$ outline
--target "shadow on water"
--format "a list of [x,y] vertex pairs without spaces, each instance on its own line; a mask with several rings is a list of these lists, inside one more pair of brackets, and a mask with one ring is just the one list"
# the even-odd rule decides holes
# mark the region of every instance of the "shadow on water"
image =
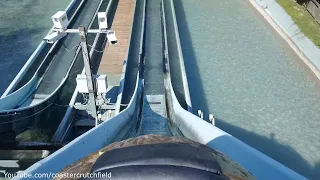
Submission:
[[186,19],[185,14],[181,0],[175,0],[174,3],[176,14],[177,21],[183,56],[185,62],[185,66],[189,87],[193,109],[193,113],[197,113],[198,108],[199,109],[203,111],[205,115],[206,118],[208,113],[208,108],[207,101],[206,101],[204,93],[202,80],[201,80],[199,68],[197,64],[197,58],[196,58],[190,34],[188,27],[188,24]]
[[[318,179],[320,176],[320,162],[318,162],[314,165],[309,164],[300,154],[289,145],[283,144],[277,141],[275,134],[271,133],[269,137],[259,135],[253,132],[248,131],[236,126],[231,125],[220,119],[216,119],[216,125],[220,128],[229,133],[263,153],[269,156],[279,162],[283,164],[293,170],[310,179]],[[271,146],[273,148],[267,148]]]
[[[216,119],[216,126],[227,132],[272,158],[306,177],[310,179],[317,179],[320,175],[320,161],[314,165],[309,164],[298,152],[294,150],[291,146],[283,144],[277,141],[274,134],[270,134],[270,137],[266,137],[243,129],[239,127],[227,123],[221,119]],[[193,112],[196,113],[199,108],[204,112],[204,117],[208,117],[209,110],[208,107],[208,103],[205,96],[199,68],[197,64],[197,58],[193,49],[191,37],[182,2],[182,0],[174,0],[175,7],[177,20],[181,42],[182,50],[186,68],[187,75],[193,108]],[[223,141],[223,139],[216,139],[209,143],[218,143],[219,141]]]

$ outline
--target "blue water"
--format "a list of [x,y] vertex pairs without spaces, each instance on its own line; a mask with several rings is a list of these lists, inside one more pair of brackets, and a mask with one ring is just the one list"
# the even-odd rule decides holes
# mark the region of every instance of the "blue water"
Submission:
[[2,94],[28,59],[52,26],[51,16],[56,12],[60,10],[64,10],[70,2],[72,0],[25,0],[21,1],[15,0],[1,0],[0,3],[0,75],[0,95]]
[[318,80],[288,46],[261,17],[246,0],[226,0],[222,1],[212,0],[175,0],[175,4],[180,34],[194,110],[201,109],[206,113],[213,113],[217,121],[217,126],[292,169],[311,179],[320,178],[320,84]]

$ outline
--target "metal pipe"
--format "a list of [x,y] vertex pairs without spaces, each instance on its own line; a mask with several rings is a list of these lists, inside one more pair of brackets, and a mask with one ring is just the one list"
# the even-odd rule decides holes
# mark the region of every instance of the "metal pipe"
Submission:
[[86,31],[84,26],[80,26],[79,28],[80,40],[81,41],[80,43],[82,50],[84,62],[85,71],[88,89],[89,91],[89,106],[93,106],[91,108],[93,117],[94,117],[96,122],[95,124],[97,127],[98,123],[97,115],[96,98],[96,94],[95,81],[92,75],[89,53],[88,52],[86,36]]
[[[106,33],[109,31],[101,31],[98,29],[90,29],[85,32],[87,33]],[[70,33],[80,33],[80,30],[78,29],[67,29],[61,32]]]

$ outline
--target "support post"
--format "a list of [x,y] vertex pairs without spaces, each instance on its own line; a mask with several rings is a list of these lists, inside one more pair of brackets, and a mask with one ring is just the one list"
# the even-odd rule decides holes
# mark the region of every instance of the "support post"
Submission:
[[211,124],[215,126],[215,119],[213,115],[214,114],[209,114],[209,120],[211,123]]
[[80,26],[79,29],[80,39],[80,43],[82,51],[84,62],[84,64],[86,79],[89,92],[89,105],[92,112],[92,114],[95,119],[95,124],[97,127],[98,123],[97,111],[96,102],[96,92],[95,81],[92,74],[91,68],[90,59],[87,46],[86,35],[86,31],[84,26]]

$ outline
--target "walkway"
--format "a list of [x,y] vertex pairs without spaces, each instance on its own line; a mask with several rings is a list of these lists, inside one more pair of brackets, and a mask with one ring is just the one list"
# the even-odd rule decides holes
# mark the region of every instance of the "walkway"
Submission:
[[130,34],[132,25],[132,21],[134,13],[135,1],[133,0],[119,0],[118,6],[116,12],[113,22],[112,27],[112,31],[113,29],[118,40],[117,45],[112,45],[106,44],[102,59],[98,70],[98,74],[106,74],[108,78],[108,85],[110,89],[114,87],[118,87],[120,82],[119,82],[122,72],[124,61],[126,57],[130,39]]

